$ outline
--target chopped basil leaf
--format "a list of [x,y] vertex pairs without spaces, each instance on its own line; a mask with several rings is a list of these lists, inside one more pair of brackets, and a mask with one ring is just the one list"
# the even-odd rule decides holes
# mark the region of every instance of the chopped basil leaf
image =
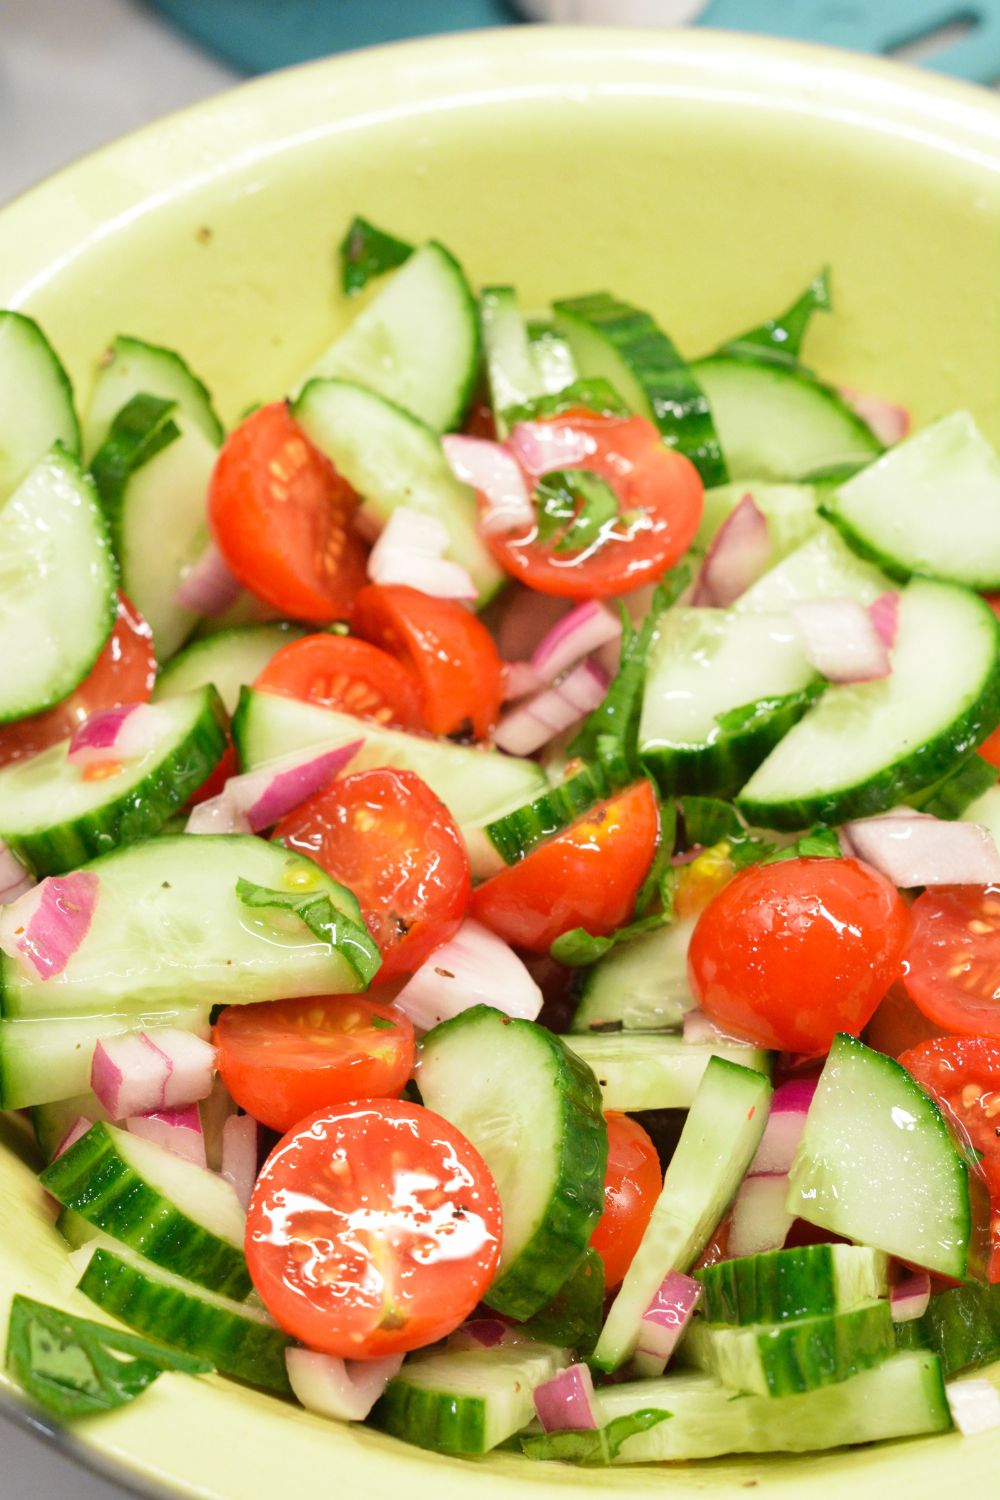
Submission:
[[599,543],[605,528],[619,519],[619,503],[617,494],[605,477],[589,470],[581,468],[550,471],[537,480],[535,488],[535,499],[538,507],[537,532],[540,541],[551,545],[556,555],[580,551]]
[[627,417],[631,415],[629,408],[611,384],[602,377],[575,380],[560,391],[543,395],[504,409],[502,416],[508,428],[518,422],[560,415],[568,411],[582,408],[594,414]]
[[179,405],[176,401],[141,393],[132,397],[116,414],[105,439],[91,461],[90,471],[103,505],[113,507],[119,502],[124,488],[132,474],[143,466],[181,435],[174,417]]
[[356,295],[373,279],[404,263],[413,252],[413,246],[378,228],[362,217],[356,216],[350,225],[339,247],[343,291],[349,296]]
[[671,859],[674,851],[677,831],[677,803],[671,800],[660,804],[660,830],[658,847],[649,871],[637,895],[633,915],[635,919],[648,916],[658,900],[662,901],[662,888],[664,876],[671,870]]
[[369,1020],[368,1024],[373,1029],[396,1029],[396,1023],[386,1018],[378,1016],[372,1016]]
[[594,936],[582,928],[573,929],[563,934],[554,941],[551,947],[551,955],[554,960],[568,967],[581,967],[595,963],[612,949],[668,924],[672,917],[672,910],[655,913],[620,928],[608,936]]
[[793,858],[806,857],[837,858],[843,857],[838,835],[834,829],[818,826],[801,836],[788,846],[774,849],[759,861],[763,864],[772,864]]
[[370,984],[381,965],[381,956],[378,948],[367,929],[337,909],[325,892],[293,893],[270,889],[240,878],[236,886],[237,898],[248,908],[291,912],[300,919],[317,939],[328,944],[348,960],[365,987]]
[[786,311],[771,318],[722,345],[718,352],[723,355],[767,360],[791,368],[798,368],[801,343],[815,311],[830,311],[832,307],[828,268],[823,268],[801,295]]
[[531,1459],[542,1460],[558,1459],[586,1466],[597,1466],[609,1464],[617,1457],[622,1446],[628,1438],[651,1429],[671,1417],[672,1413],[662,1410],[649,1408],[618,1417],[603,1427],[595,1430],[556,1432],[522,1438],[522,1452]]

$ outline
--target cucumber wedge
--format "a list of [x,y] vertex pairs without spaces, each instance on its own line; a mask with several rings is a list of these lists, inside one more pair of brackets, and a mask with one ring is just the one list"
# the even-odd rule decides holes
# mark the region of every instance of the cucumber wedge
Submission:
[[825,521],[817,520],[816,530],[810,538],[770,569],[733,602],[732,608],[736,613],[751,612],[782,613],[791,604],[803,600],[843,597],[854,599],[866,606],[892,587],[890,580],[873,565],[858,558],[845,543],[836,530]]
[[116,414],[136,396],[141,394],[175,402],[213,447],[219,447],[225,432],[214,410],[208,390],[177,352],[123,334],[115,338],[101,362],[84,421],[83,446],[88,462],[104,443]]
[[10,496],[27,474],[57,443],[71,456],[80,456],[80,434],[70,383],[63,366],[37,323],[22,313],[0,309],[0,488],[0,506]]
[[508,429],[504,416],[505,409],[517,406],[544,394],[545,389],[519,307],[515,290],[508,286],[485,287],[481,293],[479,311],[491,405],[498,438],[506,438]]
[[685,1013],[696,1004],[687,978],[687,953],[695,919],[679,919],[610,950],[602,959],[585,971],[580,982],[578,1005],[569,1027],[571,1034],[660,1031],[680,1026]]
[[[90,670],[113,629],[117,605],[117,573],[111,540],[94,488],[73,457],[56,446],[31,468],[0,510],[0,661],[0,724],[41,712],[68,696]],[[3,325],[0,321],[0,361],[2,357]]]
[[705,491],[702,520],[693,545],[697,550],[705,550],[721,527],[744,497],[749,493],[766,520],[771,547],[770,565],[774,566],[808,540],[819,528],[818,493],[815,486],[804,484],[783,484],[755,481],[751,483],[743,481],[712,488]]
[[788,1211],[820,1227],[962,1282],[981,1274],[987,1237],[988,1207],[983,1184],[953,1136],[939,1108],[898,1063],[845,1034],[837,1034],[821,1075],[789,1177]]
[[552,322],[544,318],[529,318],[527,328],[532,356],[539,374],[543,393],[547,395],[554,395],[564,390],[576,381],[579,374],[568,343]]
[[540,843],[571,824],[611,794],[611,787],[602,769],[596,765],[585,765],[578,771],[551,787],[529,802],[488,823],[483,830],[484,839],[491,845],[497,856],[495,863],[497,868],[516,863]]
[[249,687],[278,650],[307,633],[303,628],[288,622],[277,621],[272,624],[250,625],[234,627],[203,640],[194,641],[160,668],[153,694],[153,701],[171,698],[210,684],[216,688],[228,715],[234,714],[243,686]]
[[695,1273],[703,1288],[701,1311],[710,1323],[742,1325],[781,1322],[852,1310],[866,1301],[888,1295],[888,1258],[885,1252],[841,1244],[815,1244],[723,1260]]
[[929,1350],[939,1357],[946,1376],[975,1369],[1000,1358],[1000,1286],[969,1285],[945,1289],[932,1296],[926,1311],[921,1317],[897,1325],[896,1340],[900,1348]]
[[1000,724],[1000,626],[987,604],[973,593],[949,584],[915,580],[902,591],[891,675],[875,682],[830,686],[771,753],[740,792],[736,803],[751,825],[793,830],[819,822],[835,824],[886,810],[940,779]]
[[483,1156],[497,1184],[503,1210],[503,1243],[499,1271],[484,1300],[498,1311],[522,1321],[533,1316],[553,1298],[582,1259],[602,1209],[608,1136],[594,1074],[554,1034],[530,1021],[513,1020],[488,1006],[477,1006],[431,1030],[421,1044],[416,1077],[424,1105],[457,1126]]
[[648,1035],[618,1033],[567,1036],[566,1043],[593,1071],[601,1088],[604,1111],[639,1112],[649,1110],[690,1108],[711,1058],[717,1056],[765,1074],[769,1074],[769,1054],[749,1046],[722,1043],[700,1044],[686,1042],[676,1034]]
[[872,1300],[844,1312],[827,1313],[802,1319],[740,1327],[715,1326],[699,1322],[693,1328],[684,1348],[695,1364],[735,1390],[776,1397],[800,1394],[840,1382],[885,1362],[895,1353],[896,1345],[888,1300]]

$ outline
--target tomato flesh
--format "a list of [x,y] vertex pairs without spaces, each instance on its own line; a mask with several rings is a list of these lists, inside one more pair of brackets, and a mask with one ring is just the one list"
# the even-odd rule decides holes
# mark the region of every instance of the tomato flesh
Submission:
[[446,1336],[471,1312],[491,1282],[500,1254],[501,1206],[494,1181],[480,1155],[452,1125],[418,1105],[397,1099],[351,1103],[307,1117],[276,1146],[261,1171],[249,1205],[245,1245],[249,1271],[262,1301],[280,1325],[310,1348],[349,1359],[375,1358],[416,1349]]
[[393,657],[366,642],[348,637],[318,633],[287,644],[272,657],[254,683],[255,689],[280,694],[405,730],[423,729],[419,689],[413,677]]
[[435,948],[455,934],[467,910],[471,892],[470,866],[464,840],[448,809],[412,771],[384,768],[345,775],[289,813],[276,827],[274,837],[313,859],[356,894],[369,929],[383,956],[379,983],[415,971]]
[[323,1108],[362,1098],[393,1097],[400,1095],[413,1068],[414,1040],[412,1024],[402,1012],[358,996],[325,996],[228,1007],[219,1018],[213,1032],[220,1075],[230,1095],[242,1109],[272,1129],[284,1133],[304,1117]]
[[898,974],[910,928],[908,909],[892,883],[877,871],[853,859],[796,858],[768,865],[751,866],[740,872],[713,898],[696,923],[689,951],[689,974],[693,992],[709,1018],[720,1028],[768,1048],[804,1053],[826,1052],[838,1030],[858,1035]]
[[961,1127],[982,1157],[981,1163],[992,1198],[1000,1197],[1000,1039],[989,1036],[946,1036],[924,1042],[902,1053],[898,1060]]
[[651,785],[644,781],[610,800],[530,852],[525,858],[489,879],[473,893],[470,914],[510,943],[535,952],[547,952],[556,938],[580,926],[593,935],[607,935],[629,920],[641,885],[652,861],[659,834],[658,806]]
[[637,1251],[662,1187],[662,1174],[656,1149],[648,1134],[639,1123],[625,1114],[610,1112],[605,1115],[608,1129],[608,1159],[604,1188],[604,1211],[590,1239],[590,1246],[598,1252],[604,1264],[606,1289],[611,1289],[622,1281]]
[[872,1048],[896,1059],[904,1052],[940,1035],[941,1031],[913,1004],[901,982],[896,982],[890,988],[877,1008],[866,1029],[864,1040]]
[[925,890],[912,905],[913,935],[907,949],[903,981],[911,1000],[935,1026],[953,1033],[1000,1036],[1000,885],[943,887]]

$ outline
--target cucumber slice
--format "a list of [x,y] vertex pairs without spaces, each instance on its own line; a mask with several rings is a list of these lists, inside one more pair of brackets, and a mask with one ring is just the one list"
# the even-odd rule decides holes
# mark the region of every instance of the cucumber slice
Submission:
[[531,1342],[481,1351],[452,1350],[424,1353],[408,1358],[370,1414],[370,1422],[379,1429],[414,1445],[443,1453],[468,1456],[487,1453],[528,1424],[534,1417],[533,1389],[552,1378],[566,1361],[562,1351],[551,1346]]
[[28,473],[56,443],[75,458],[80,454],[80,434],[71,385],[62,364],[35,320],[12,310],[0,310],[0,441],[0,505],[10,496]]
[[1000,1358],[1000,1286],[973,1285],[944,1289],[932,1296],[926,1311],[921,1317],[896,1326],[896,1343],[902,1348],[928,1349],[939,1357],[946,1376],[975,1369]]
[[479,357],[479,327],[475,300],[459,264],[445,248],[433,240],[419,248],[309,370],[303,383],[316,378],[337,377],[359,383],[408,411],[439,433],[459,427],[475,383]]
[[253,1290],[242,1249],[246,1219],[231,1184],[167,1150],[101,1121],[43,1172],[39,1181],[56,1200],[97,1228],[164,1269],[227,1297],[244,1298]]
[[790,616],[736,612],[705,608],[674,607],[662,615],[649,657],[639,727],[639,757],[664,794],[679,792],[731,797],[802,714],[820,686],[814,670],[803,653],[800,636]]
[[973,803],[978,801],[984,793],[994,787],[1000,775],[1000,768],[994,767],[979,755],[973,754],[960,763],[955,770],[914,799],[914,805],[924,812],[945,820],[958,820]]
[[895,577],[905,580],[913,574],[929,575],[985,591],[1000,589],[1000,459],[967,412],[957,411],[913,435],[830,493],[823,506],[823,514],[840,530],[853,549]]
[[960,820],[979,824],[986,827],[1000,846],[1000,786],[993,786],[968,806],[960,816]]
[[871,430],[835,391],[803,373],[766,360],[713,356],[693,363],[690,370],[710,404],[726,465],[733,480],[799,480],[817,471],[844,464],[868,463],[883,451]]
[[680,1026],[685,1013],[696,1004],[687,977],[687,952],[695,922],[693,918],[676,920],[609,951],[581,977],[579,1002],[569,1027],[571,1033],[581,1035],[619,1030],[630,1032],[656,1031]]
[[509,286],[495,286],[482,289],[479,311],[491,405],[498,439],[507,437],[508,427],[503,415],[507,408],[522,405],[546,392],[518,304],[515,290]]
[[711,1058],[716,1056],[769,1075],[769,1054],[749,1046],[722,1043],[694,1044],[675,1034],[647,1035],[618,1032],[609,1034],[573,1035],[565,1039],[575,1054],[593,1071],[602,1090],[604,1110],[630,1112],[665,1109],[690,1109]]
[[76,1287],[98,1306],[140,1334],[148,1334],[175,1348],[208,1360],[220,1373],[281,1395],[291,1394],[285,1366],[285,1352],[292,1340],[263,1311],[215,1293],[158,1268],[139,1256],[96,1248]]
[[[71,1016],[111,1016],[187,1006],[205,1011],[217,1004],[246,1003],[307,995],[354,992],[363,986],[349,956],[316,939],[296,916],[245,907],[236,896],[236,883],[241,878],[280,892],[323,895],[354,924],[362,921],[354,896],[307,858],[252,836],[204,836],[174,835],[119,850],[85,866],[100,877],[99,896],[89,931],[60,974],[44,979],[32,978],[6,955],[0,964],[0,1008],[6,1017]],[[66,1097],[83,1091],[89,1080],[89,1060],[86,1079],[48,1097]],[[128,1029],[140,1023],[134,1019],[118,1029]]]
[[736,1192],[759,1143],[767,1118],[772,1086],[762,1074],[718,1057],[711,1057],[703,1075],[675,1151],[667,1167],[662,1191],[639,1247],[609,1313],[591,1362],[607,1373],[616,1369],[634,1352],[642,1318],[664,1277],[672,1270],[686,1272],[697,1259]]
[[143,755],[102,780],[85,780],[82,771],[67,760],[68,741],[61,741],[41,753],[0,768],[0,837],[23,863],[37,875],[62,873],[114,847],[135,843],[156,834],[168,818],[198,790],[220,760],[227,744],[224,709],[213,688],[206,687],[160,705],[163,721],[157,743]]
[[605,1293],[605,1276],[603,1262],[596,1250],[589,1248],[574,1271],[551,1301],[517,1330],[519,1336],[526,1339],[573,1349],[582,1355],[591,1352],[597,1340],[603,1320]]
[[278,650],[307,633],[304,628],[289,622],[280,621],[269,624],[234,627],[203,640],[194,641],[159,670],[153,694],[154,701],[171,698],[210,684],[215,687],[229,716],[235,712],[242,687],[250,686]]
[[838,1383],[889,1359],[896,1347],[889,1302],[883,1300],[866,1302],[850,1310],[776,1323],[769,1323],[737,1328],[696,1323],[686,1341],[686,1351],[693,1362],[735,1390],[776,1397],[795,1395]]
[[815,1244],[723,1260],[694,1273],[703,1286],[701,1310],[710,1323],[744,1325],[795,1320],[851,1310],[867,1301],[888,1295],[888,1258],[883,1251],[840,1244]]
[[953,770],[956,760],[982,742],[1000,722],[1000,626],[988,605],[973,593],[949,584],[915,580],[901,593],[898,632],[892,654],[892,674],[875,682],[830,686],[771,753],[739,794],[737,805],[752,825],[794,830],[819,822],[835,824],[887,810]]
[[792,603],[811,599],[845,597],[854,599],[867,606],[892,586],[888,578],[872,565],[859,559],[828,523],[819,520],[814,535],[772,568],[733,602],[733,611],[781,613]]
[[553,323],[545,319],[528,319],[527,330],[532,355],[544,394],[555,394],[563,390],[577,379],[579,374],[569,344],[560,334]]
[[454,1124],[482,1154],[496,1182],[503,1210],[503,1246],[498,1274],[484,1299],[494,1309],[522,1321],[534,1315],[554,1297],[581,1260],[602,1211],[607,1135],[598,1087],[591,1071],[555,1035],[532,1022],[512,1019],[481,1004],[434,1028],[422,1041],[416,1077],[424,1105]]
[[152,629],[158,658],[164,660],[176,651],[197,624],[198,614],[174,601],[179,584],[204,551],[209,541],[206,513],[208,488],[218,449],[176,403],[143,394],[134,397],[115,416],[105,440],[90,466],[110,522],[125,590]]
[[[30,1016],[0,1020],[0,1109],[10,1110],[45,1105],[82,1095],[89,1089],[94,1045],[101,1038],[141,1029],[154,1034],[158,1027],[180,1028],[208,1036],[208,1008],[178,1002],[174,1008],[156,1012],[137,1005],[120,1014],[74,1015],[53,1018]],[[36,1010],[48,1002],[38,995]],[[65,1129],[51,1147],[60,1145]]]
[[630,408],[652,419],[669,445],[678,449],[694,462],[707,486],[725,483],[728,474],[713,416],[711,401],[695,374],[650,315],[603,292],[553,303],[557,329],[565,336],[582,377],[604,377],[622,394]]
[[486,824],[482,833],[497,855],[496,867],[515,864],[541,842],[557,833],[591,810],[595,804],[611,795],[611,787],[603,770],[597,765],[586,766],[525,804]]
[[845,1034],[838,1034],[825,1064],[790,1174],[787,1210],[817,1226],[960,1281],[981,1274],[988,1218],[985,1190],[953,1136],[939,1108],[898,1063]]
[[315,379],[306,385],[292,406],[293,415],[313,442],[361,497],[363,512],[379,530],[399,506],[433,515],[446,527],[449,536],[448,557],[466,568],[478,591],[480,606],[490,600],[505,578],[478,534],[475,491],[454,477],[436,432],[415,416],[381,396],[345,380]]
[[[29,472],[0,510],[0,589],[4,605],[0,613],[0,724],[41,712],[67,696],[88,673],[112,632],[117,606],[117,572],[109,534],[92,483],[69,454],[55,446]],[[0,322],[0,360],[2,356],[3,326]]]
[[821,525],[817,509],[818,498],[816,486],[803,484],[780,484],[755,481],[729,484],[705,490],[701,525],[692,546],[704,551],[731,513],[748,493],[766,519],[771,547],[770,566],[774,566],[805,543]]
[[179,407],[215,448],[223,441],[224,430],[214,410],[208,390],[176,352],[129,336],[117,336],[102,358],[84,422],[84,451],[89,460],[104,443],[116,414],[136,396],[142,394],[178,403]]
[[[107,1119],[107,1113],[90,1090],[75,1096],[34,1106],[30,1110],[31,1122],[39,1150],[46,1165],[51,1161],[68,1133],[75,1123],[82,1118],[92,1123]],[[17,1023],[0,1022],[0,1036],[3,1029]]]

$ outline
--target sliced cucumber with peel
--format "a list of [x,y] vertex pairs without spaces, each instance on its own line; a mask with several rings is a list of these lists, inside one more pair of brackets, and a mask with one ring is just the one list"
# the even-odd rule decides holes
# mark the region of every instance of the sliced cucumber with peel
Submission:
[[71,385],[61,362],[37,323],[26,315],[10,310],[0,310],[0,506],[4,503],[31,470],[58,443],[68,455],[80,456],[80,434]]
[[129,336],[121,335],[115,338],[101,361],[84,420],[83,445],[88,462],[104,443],[116,414],[136,396],[141,394],[175,402],[214,448],[222,443],[224,432],[206,387],[175,351]]
[[888,1257],[885,1252],[860,1246],[821,1243],[725,1259],[695,1273],[703,1288],[700,1310],[711,1324],[745,1325],[795,1320],[848,1311],[871,1299],[888,1296]]
[[533,359],[538,372],[543,392],[547,394],[556,394],[572,384],[578,377],[578,371],[569,344],[548,318],[528,318],[527,331]]
[[612,949],[584,973],[579,984],[579,1000],[569,1028],[571,1034],[662,1031],[680,1026],[685,1013],[697,1004],[690,990],[687,972],[687,953],[695,919],[679,919]]
[[290,622],[277,621],[271,624],[237,626],[190,644],[159,669],[153,695],[154,701],[170,698],[210,684],[215,687],[228,714],[234,714],[243,686],[250,687],[277,651],[306,634],[305,629]]
[[481,1153],[497,1184],[503,1211],[503,1246],[498,1272],[484,1299],[494,1309],[521,1321],[531,1317],[553,1298],[582,1259],[604,1204],[603,1188],[608,1138],[598,1086],[590,1069],[557,1036],[533,1022],[511,1019],[488,1006],[477,1006],[430,1030],[421,1043],[416,1078],[424,1105],[454,1124]]
[[807,484],[785,484],[756,480],[731,483],[705,490],[701,525],[692,545],[699,550],[706,550],[724,523],[748,494],[766,519],[770,548],[769,566],[774,566],[808,540],[820,526],[817,487]]
[[960,816],[960,821],[975,823],[987,828],[1000,847],[1000,784],[990,788],[967,806]]
[[849,1310],[822,1314],[795,1320],[738,1327],[712,1325],[698,1321],[685,1344],[686,1353],[699,1368],[703,1368],[734,1390],[776,1397],[800,1394],[840,1382],[884,1362],[894,1354],[896,1347],[889,1301],[869,1300]]
[[507,285],[483,288],[480,297],[479,312],[491,406],[498,438],[502,440],[508,434],[503,412],[508,408],[522,405],[546,392],[519,307],[515,290]]
[[970,1284],[965,1286],[943,1289],[933,1294],[923,1316],[896,1325],[896,1340],[900,1348],[929,1350],[940,1358],[946,1376],[979,1368],[1000,1358],[1000,1286]]
[[820,519],[815,532],[809,539],[767,571],[732,603],[734,612],[782,613],[793,603],[806,600],[847,597],[867,606],[894,585],[879,569],[855,555],[834,528]]
[[586,765],[524,804],[489,822],[483,830],[483,836],[496,853],[497,868],[516,863],[540,843],[567,827],[612,793],[604,771],[597,765]]
[[646,1035],[634,1033],[616,1033],[566,1036],[566,1044],[592,1069],[602,1090],[604,1111],[640,1112],[645,1110],[690,1109],[711,1058],[716,1056],[763,1073],[770,1073],[768,1052],[735,1043],[692,1043],[675,1034]]

